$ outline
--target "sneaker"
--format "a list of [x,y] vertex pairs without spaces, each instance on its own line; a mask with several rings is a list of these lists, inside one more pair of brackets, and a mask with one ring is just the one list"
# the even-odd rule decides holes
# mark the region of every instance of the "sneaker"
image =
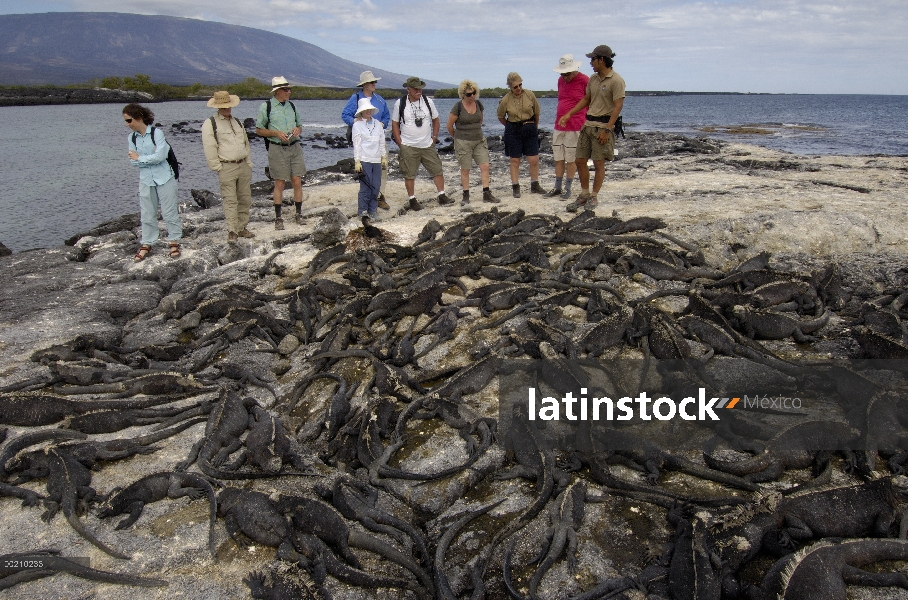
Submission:
[[276,218],[275,221],[275,230],[284,230],[285,228],[284,226],[284,222],[282,218]]
[[545,197],[552,197],[560,195],[563,193],[561,188],[556,187],[547,193],[546,192]]
[[483,194],[483,201],[490,203],[501,203],[500,199],[494,196],[490,190],[486,191],[484,189]]
[[410,210],[416,211],[420,211],[424,208],[422,206],[416,198],[410,198],[409,201],[409,206]]
[[244,238],[254,238],[255,234],[244,228],[241,232],[239,232],[238,236]]
[[385,210],[390,210],[390,205],[386,201],[384,194],[379,193],[377,200],[377,204],[378,208]]
[[443,206],[453,204],[456,202],[449,197],[443,192],[437,196],[439,204]]
[[560,197],[561,201],[566,200],[571,197],[571,190],[566,188]]
[[303,215],[300,213],[296,213],[294,218],[297,225],[302,225],[303,223]]
[[538,181],[533,181],[535,182],[531,182],[531,190],[530,188],[531,193],[544,194],[546,194],[546,190],[540,185]]
[[514,198],[520,198],[521,196],[520,184],[512,184],[512,194]]
[[227,238],[228,243],[232,242],[236,242],[238,239],[238,234],[237,234],[232,231],[228,233],[228,240]]
[[375,222],[379,221],[380,220],[379,216],[377,212],[372,212],[367,214],[370,221]]

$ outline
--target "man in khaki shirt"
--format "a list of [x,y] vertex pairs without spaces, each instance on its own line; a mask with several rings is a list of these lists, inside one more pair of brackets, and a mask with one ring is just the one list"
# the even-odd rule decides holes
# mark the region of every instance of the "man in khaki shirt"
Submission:
[[[625,80],[612,68],[614,54],[608,45],[600,45],[587,55],[595,72],[589,79],[585,96],[566,114],[559,119],[559,125],[564,126],[571,117],[584,108],[588,107],[586,120],[581,131],[576,153],[576,164],[582,191],[577,200],[566,207],[569,212],[575,212],[581,207],[595,209],[598,203],[598,194],[604,180],[606,160],[610,161],[614,160],[615,141],[614,128],[622,110],[625,96]],[[595,171],[592,195],[589,190],[589,170],[587,164],[589,157],[593,160]]]
[[217,109],[217,113],[202,124],[203,147],[209,168],[218,174],[223,205],[228,232],[228,242],[234,242],[240,237],[251,238],[255,235],[247,229],[251,199],[251,185],[252,167],[250,145],[244,127],[231,113],[231,109],[241,101],[237,95],[231,95],[226,91],[217,91],[206,105]]

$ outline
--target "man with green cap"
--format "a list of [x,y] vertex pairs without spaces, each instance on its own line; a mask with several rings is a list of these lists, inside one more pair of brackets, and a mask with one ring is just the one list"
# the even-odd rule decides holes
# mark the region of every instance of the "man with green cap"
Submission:
[[415,196],[415,178],[420,164],[424,165],[426,169],[432,177],[437,189],[437,197],[440,205],[446,205],[455,203],[445,194],[442,164],[435,147],[440,127],[438,112],[432,100],[423,96],[422,91],[426,84],[417,77],[410,77],[403,85],[407,90],[407,94],[398,100],[391,112],[392,126],[392,137],[400,149],[399,156],[399,164],[405,183],[410,209],[421,211],[422,207]]
[[[587,55],[595,72],[589,79],[585,96],[570,110],[557,121],[563,128],[574,114],[588,107],[586,118],[579,137],[576,155],[576,163],[582,191],[577,200],[567,205],[566,209],[570,212],[575,212],[582,207],[593,209],[598,205],[598,194],[604,181],[605,161],[614,161],[615,141],[614,128],[622,109],[625,96],[625,82],[621,76],[613,70],[613,58],[616,54],[606,45],[600,45]],[[596,169],[592,194],[589,189],[589,170],[587,164],[589,157],[593,160]]]

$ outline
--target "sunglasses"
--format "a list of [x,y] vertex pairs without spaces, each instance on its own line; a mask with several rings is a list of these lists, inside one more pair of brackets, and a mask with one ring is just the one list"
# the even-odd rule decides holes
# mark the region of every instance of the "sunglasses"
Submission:
[[124,118],[124,120],[127,124],[131,124],[133,120],[134,119],[128,118]]
[[477,93],[474,91],[470,91],[472,92],[465,92],[464,95],[466,97],[471,97],[475,95]]
[[279,91],[286,92],[290,92],[291,90],[291,88],[287,87],[285,88],[278,88]]
[[515,89],[520,89],[522,88],[522,84],[517,84],[511,87],[513,88],[510,89],[517,90]]

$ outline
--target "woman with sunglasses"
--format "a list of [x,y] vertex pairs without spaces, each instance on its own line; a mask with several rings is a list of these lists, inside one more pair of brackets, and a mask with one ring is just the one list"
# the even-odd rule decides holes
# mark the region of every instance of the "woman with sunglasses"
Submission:
[[510,72],[507,78],[508,92],[500,101],[497,112],[499,120],[505,127],[504,141],[506,154],[510,159],[510,169],[513,197],[517,198],[521,196],[519,180],[519,170],[521,158],[526,156],[531,178],[531,193],[546,194],[545,190],[539,185],[539,150],[538,127],[541,109],[537,99],[531,91],[523,89],[522,79],[518,73]]
[[130,103],[122,109],[124,121],[131,131],[128,137],[128,157],[132,165],[139,168],[139,189],[141,228],[141,246],[134,258],[134,262],[141,262],[150,254],[153,246],[158,240],[158,228],[157,213],[159,206],[163,218],[167,226],[170,258],[178,258],[181,253],[179,241],[183,235],[179,217],[176,180],[167,159],[170,148],[165,139],[163,131],[152,126],[155,117],[151,110],[138,104]]
[[484,202],[497,203],[501,201],[490,192],[490,157],[486,139],[482,131],[484,108],[478,99],[479,89],[475,82],[465,79],[458,86],[460,101],[452,107],[447,124],[447,131],[454,140],[455,156],[460,166],[463,195],[461,205],[469,204],[470,171],[474,160],[480,170]]

